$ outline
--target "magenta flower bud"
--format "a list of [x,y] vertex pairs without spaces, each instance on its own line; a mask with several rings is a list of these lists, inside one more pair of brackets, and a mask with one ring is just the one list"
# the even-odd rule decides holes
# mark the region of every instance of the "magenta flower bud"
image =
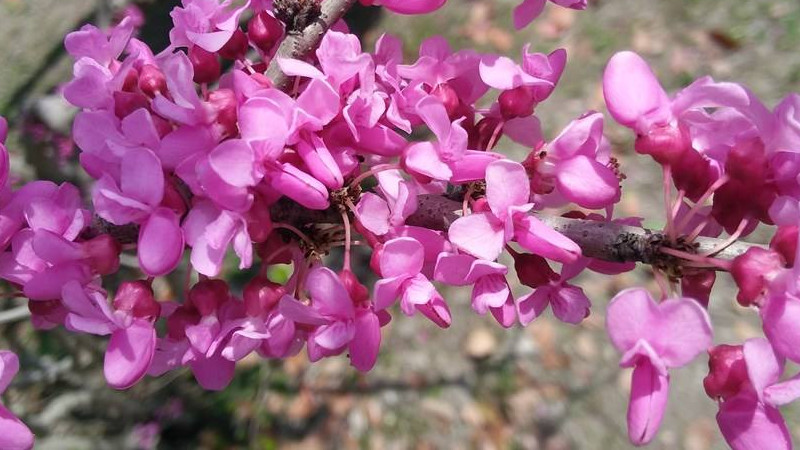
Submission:
[[281,285],[273,282],[265,277],[257,276],[249,281],[245,286],[243,292],[243,301],[245,306],[245,310],[248,316],[255,317],[262,316],[270,311],[286,293],[286,289]]
[[138,85],[138,80],[139,74],[137,70],[131,67],[127,73],[126,72],[121,90],[128,92],[134,92]]
[[155,299],[152,289],[146,281],[141,280],[123,282],[120,286],[115,296],[113,303],[114,308],[119,311],[125,311],[137,318],[154,319],[158,317],[160,313],[160,305]]
[[558,274],[552,270],[546,260],[540,256],[527,253],[519,253],[514,255],[515,268],[519,281],[523,284],[529,287],[534,288],[547,284],[551,281],[558,279]]
[[254,198],[254,204],[246,214],[247,226],[247,230],[251,240],[257,243],[267,241],[273,230],[273,226],[268,203],[264,200],[263,196],[257,194]]
[[114,103],[114,113],[118,119],[123,119],[133,112],[139,109],[148,107],[150,102],[147,97],[140,93],[121,91],[117,91],[113,93]]
[[238,60],[243,58],[247,52],[248,44],[248,39],[246,34],[240,29],[236,29],[231,37],[228,41],[219,51],[219,55],[224,58],[231,60]]
[[167,86],[166,78],[162,71],[157,66],[150,64],[145,64],[141,69],[138,81],[138,87],[146,96],[153,98],[157,94],[166,92]]
[[167,179],[164,185],[164,194],[160,205],[174,211],[178,216],[182,217],[187,211],[187,206],[186,201],[176,186],[174,180]]
[[279,42],[283,34],[283,26],[280,21],[265,11],[263,11],[252,17],[247,25],[247,35],[251,43],[264,53],[269,53],[272,48]]
[[748,379],[747,366],[744,358],[743,345],[719,345],[709,349],[709,374],[704,378],[703,383],[706,392],[709,397],[713,399],[727,399],[733,397],[739,393]]
[[233,136],[238,134],[237,115],[237,101],[235,93],[229,89],[218,89],[209,93],[208,101],[216,113],[216,122],[219,123],[224,131],[224,136]]
[[769,281],[773,278],[775,273],[784,267],[784,261],[780,254],[774,251],[755,247],[751,247],[743,254],[734,259],[730,272],[739,289],[736,300],[743,306],[750,306],[758,302]]
[[221,71],[221,65],[215,53],[209,52],[198,46],[193,46],[189,51],[189,59],[192,65],[194,72],[193,81],[201,84],[214,82],[219,78]]
[[530,87],[522,85],[516,88],[503,91],[498,97],[498,101],[500,108],[500,112],[504,119],[508,120],[516,118],[527,117],[533,114],[536,103],[533,93]]
[[344,270],[339,273],[339,277],[354,303],[355,304],[367,303],[369,300],[369,291],[358,279],[352,271],[348,270]]
[[433,88],[430,93],[441,101],[444,106],[448,116],[451,120],[455,119],[460,108],[461,102],[455,90],[447,83],[440,83]]
[[267,263],[272,264],[290,264],[292,261],[291,254],[286,245],[287,243],[279,233],[274,232],[269,234],[268,238],[256,246],[256,250],[260,258]]
[[174,340],[179,340],[185,337],[185,331],[187,327],[198,323],[200,319],[200,316],[197,311],[190,307],[192,305],[183,305],[176,309],[167,319],[167,331],[168,337]]
[[472,202],[471,208],[474,213],[480,212],[486,212],[491,210],[490,206],[486,197],[482,197]]
[[207,316],[215,313],[222,304],[229,299],[230,295],[228,285],[225,281],[217,279],[206,279],[199,282],[192,287],[189,292],[188,299],[202,316]]
[[780,226],[771,240],[769,245],[771,249],[777,252],[782,256],[788,267],[793,267],[795,261],[795,257],[798,241],[798,226],[793,225],[791,226]]
[[716,273],[711,270],[706,270],[695,273],[685,274],[681,279],[681,283],[682,295],[696,300],[707,309],[711,291],[716,278]]
[[[469,139],[468,148],[480,150],[491,150],[497,143],[502,135],[502,128],[501,119],[494,117],[483,117],[469,132]],[[487,148],[496,132],[496,138],[495,138],[491,148]],[[498,126],[501,128],[497,131]]]
[[380,268],[380,262],[384,247],[384,243],[378,243],[373,246],[373,250],[370,259],[369,265],[371,270],[379,277],[383,277]]
[[119,255],[122,249],[120,244],[114,238],[107,234],[103,234],[82,243],[84,252],[94,272],[100,275],[109,275],[118,271],[119,267]]
[[687,140],[680,129],[673,125],[668,124],[663,126],[654,126],[648,130],[647,134],[641,134],[637,136],[635,143],[635,149],[637,153],[649,155],[662,165],[667,164],[673,164],[677,162],[689,148]]

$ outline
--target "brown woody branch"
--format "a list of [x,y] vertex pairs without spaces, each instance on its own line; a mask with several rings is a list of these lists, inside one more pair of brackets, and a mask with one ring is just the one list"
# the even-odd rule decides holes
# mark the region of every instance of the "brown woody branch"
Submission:
[[318,19],[305,27],[302,31],[288,35],[281,44],[275,56],[270,63],[265,74],[272,80],[274,86],[279,89],[286,90],[289,86],[292,79],[282,72],[277,62],[279,58],[304,59],[317,48],[326,31],[332,27],[356,2],[356,0],[323,0],[321,7],[321,13]]

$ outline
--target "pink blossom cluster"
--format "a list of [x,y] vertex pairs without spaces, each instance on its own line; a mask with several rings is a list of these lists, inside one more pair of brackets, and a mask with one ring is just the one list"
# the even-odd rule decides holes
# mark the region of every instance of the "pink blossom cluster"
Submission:
[[[311,361],[346,354],[354,368],[368,372],[377,362],[383,328],[398,308],[406,316],[419,315],[445,329],[453,323],[445,286],[470,286],[471,309],[507,327],[530,324],[549,307],[560,321],[578,325],[592,312],[592,304],[574,279],[586,269],[611,276],[634,269],[634,264],[589,258],[576,243],[538,218],[547,214],[612,224],[640,225],[640,219],[614,217],[624,177],[603,133],[603,114],[589,110],[551,139],[544,138],[535,110],[555,90],[567,61],[565,50],[534,54],[527,45],[518,59],[466,50],[454,51],[441,36],[424,40],[414,61],[404,62],[401,41],[385,34],[368,53],[342,21],[326,32],[314,52],[296,59],[276,56],[283,40],[295,38],[268,1],[186,0],[171,13],[170,47],[156,54],[134,35],[141,20],[129,15],[108,31],[88,25],[66,37],[65,47],[75,60],[73,78],[63,88],[64,97],[79,110],[72,127],[81,166],[93,180],[88,208],[75,185],[36,181],[12,189],[7,150],[0,146],[0,276],[28,298],[35,326],[109,336],[103,368],[109,385],[123,390],[150,376],[187,366],[204,389],[219,390],[230,384],[236,363],[251,354],[282,359],[304,350]],[[721,405],[718,419],[723,436],[735,449],[791,447],[778,407],[795,399],[796,379],[780,381],[785,361],[800,362],[800,298],[794,262],[800,213],[796,150],[800,147],[796,96],[789,96],[771,111],[743,86],[703,78],[669,98],[644,60],[629,51],[613,56],[602,81],[611,117],[636,133],[635,149],[663,166],[667,222],[661,257],[668,262],[654,270],[663,287],[660,301],[639,288],[622,291],[607,305],[606,322],[612,343],[623,355],[620,365],[633,369],[627,429],[634,445],[648,444],[657,433],[668,399],[670,373],[708,350],[710,372],[704,388]],[[739,288],[738,302],[759,312],[767,338],[714,347],[707,305],[717,269],[730,270]],[[731,263],[714,255],[758,225],[779,225],[769,248],[754,247]],[[153,279],[188,271],[184,300],[157,299]],[[445,1],[374,1],[398,13],[421,14],[440,8]],[[119,273],[121,252],[134,252],[142,277],[113,286],[107,276]],[[240,293],[223,280],[231,252],[236,255],[239,269],[256,269]],[[525,1],[515,11],[515,25],[523,26],[541,12],[545,1]],[[456,218],[430,217],[429,197],[460,205]],[[698,236],[715,237],[728,232],[719,248],[702,255],[690,250]],[[495,150],[505,138],[531,150],[519,163]],[[351,255],[357,245],[371,252],[370,267],[351,267]],[[266,74],[271,66],[289,77],[288,88],[280,89]],[[279,282],[267,275],[278,264],[291,266],[291,276]],[[338,247],[345,249],[341,268],[324,255]],[[553,1],[580,10],[586,1]],[[517,283],[530,288],[519,297],[511,293]],[[682,261],[680,273],[668,270],[675,259]],[[671,293],[680,278],[681,296]],[[1,122],[0,143],[5,140],[6,126]]]
[[[797,376],[781,382],[785,360],[800,363],[800,301],[797,296],[799,270],[794,266],[797,250],[800,191],[798,172],[800,133],[797,114],[800,98],[791,93],[770,111],[753,93],[738,84],[702,78],[670,97],[661,86],[647,63],[633,52],[619,52],[608,62],[603,81],[606,103],[614,120],[636,132],[635,150],[653,158],[663,169],[667,210],[666,234],[672,238],[683,237],[690,242],[698,236],[719,236],[724,230],[730,235],[718,248],[704,254],[688,254],[680,248],[670,249],[671,255],[688,259],[693,267],[683,274],[682,292],[706,306],[715,280],[714,269],[729,270],[739,290],[736,299],[740,305],[758,311],[766,338],[749,339],[742,345],[718,345],[709,349],[709,374],[703,382],[707,395],[719,402],[718,422],[725,439],[733,449],[792,448],[789,432],[778,408],[800,397]],[[682,352],[697,352],[710,346],[710,331],[681,329],[682,336],[656,345],[668,332],[648,335],[655,325],[629,336],[634,325],[621,332],[616,320],[629,320],[630,311],[617,311],[622,300],[632,307],[644,302],[641,294],[620,293],[609,307],[609,332],[616,347],[625,354],[621,365],[634,367],[632,399],[629,411],[629,432],[633,443],[649,442],[661,421],[669,378],[665,369],[675,365],[663,356],[679,349],[659,349],[659,345],[679,345]],[[772,226],[773,237],[768,248],[754,246],[732,261],[723,261],[714,257],[717,251],[760,226]],[[686,317],[691,309],[702,312],[695,304],[683,303]],[[637,405],[640,397],[651,399],[641,410]],[[656,367],[657,376],[636,375],[651,370]],[[666,310],[672,299],[657,306]],[[678,193],[672,198],[670,186]]]

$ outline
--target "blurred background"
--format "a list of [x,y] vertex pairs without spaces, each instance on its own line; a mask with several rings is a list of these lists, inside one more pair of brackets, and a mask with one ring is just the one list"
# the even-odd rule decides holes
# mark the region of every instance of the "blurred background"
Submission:
[[[0,301],[0,347],[18,351],[23,369],[2,400],[37,433],[37,449],[111,449],[354,448],[607,449],[630,448],[624,428],[630,373],[617,367],[619,356],[609,344],[603,330],[605,304],[618,290],[639,284],[658,291],[647,268],[641,268],[619,277],[583,276],[577,282],[594,302],[593,314],[578,327],[559,323],[548,312],[526,328],[501,329],[491,318],[476,316],[469,307],[469,290],[454,289],[444,293],[453,310],[453,327],[442,331],[426,320],[398,315],[384,331],[385,343],[374,371],[360,376],[342,356],[310,365],[303,353],[285,361],[243,360],[230,387],[222,393],[203,392],[186,370],[145,381],[125,392],[115,392],[104,384],[101,359],[106,339],[55,331],[35,332],[26,318],[24,304],[11,300]],[[550,140],[571,120],[589,109],[603,110],[601,75],[605,62],[616,50],[633,49],[650,61],[668,91],[677,89],[702,75],[744,83],[770,107],[800,84],[800,3],[795,0],[594,0],[584,13],[548,5],[543,15],[524,31],[513,31],[510,12],[519,0],[450,0],[442,10],[424,17],[402,17],[371,8],[357,8],[347,18],[352,29],[362,35],[366,51],[384,31],[400,36],[405,43],[406,61],[414,61],[421,40],[442,33],[455,49],[470,48],[518,57],[523,44],[546,53],[563,46],[570,54],[567,68],[555,94],[536,111]],[[13,125],[8,147],[12,155],[12,170],[22,179],[82,180],[69,134],[72,112],[54,92],[71,74],[71,62],[62,47],[62,36],[88,22],[106,26],[128,2],[106,0],[0,0],[0,111]],[[707,360],[701,357],[687,368],[673,372],[668,413],[651,449],[724,449],[715,421],[716,405],[705,396],[701,383]],[[607,134],[627,176],[618,214],[645,217],[648,226],[660,229],[663,219],[659,172],[649,159],[633,154],[631,134],[612,123],[607,123]],[[737,307],[728,276],[720,275],[709,308],[716,328],[715,343],[732,343],[761,334],[754,312]],[[158,51],[166,45],[170,10],[177,1],[136,2],[147,18],[141,37]],[[799,409],[784,412],[795,439],[800,438]],[[158,286],[160,299],[178,295],[165,279]],[[524,150],[505,144],[511,157],[521,158]]]

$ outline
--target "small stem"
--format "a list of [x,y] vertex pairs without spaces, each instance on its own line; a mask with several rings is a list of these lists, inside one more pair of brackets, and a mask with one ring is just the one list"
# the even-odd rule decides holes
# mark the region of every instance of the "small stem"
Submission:
[[387,164],[380,164],[375,166],[367,171],[362,173],[352,180],[348,186],[351,189],[357,186],[367,178],[376,174],[383,171],[391,170],[396,169],[400,169],[399,164],[393,163],[389,163]]
[[671,213],[673,206],[671,199],[671,165],[666,164],[662,172],[663,196],[665,208],[666,220],[666,226],[664,231],[670,242],[674,242],[675,235],[675,231],[673,223],[673,217]]
[[499,121],[495,128],[491,137],[485,149],[486,151],[490,151],[499,139],[500,132],[505,124],[504,121]]
[[351,271],[351,230],[350,223],[348,215],[346,211],[342,211],[341,215],[344,226],[345,234],[344,247],[345,245],[344,253],[343,270]]
[[290,224],[280,222],[276,222],[272,224],[274,228],[283,229],[289,230],[296,235],[307,244],[311,247],[314,247],[314,242],[304,233],[297,228]]
[[723,175],[714,182],[698,200],[681,220],[677,227],[678,230],[683,230],[694,216],[696,214],[703,208],[705,203],[711,196],[718,189],[728,181],[728,175]]
[[712,256],[718,253],[734,243],[741,235],[745,228],[749,225],[750,221],[749,217],[741,220],[734,233],[728,238],[717,245],[716,247],[709,251],[704,253],[703,256]]

